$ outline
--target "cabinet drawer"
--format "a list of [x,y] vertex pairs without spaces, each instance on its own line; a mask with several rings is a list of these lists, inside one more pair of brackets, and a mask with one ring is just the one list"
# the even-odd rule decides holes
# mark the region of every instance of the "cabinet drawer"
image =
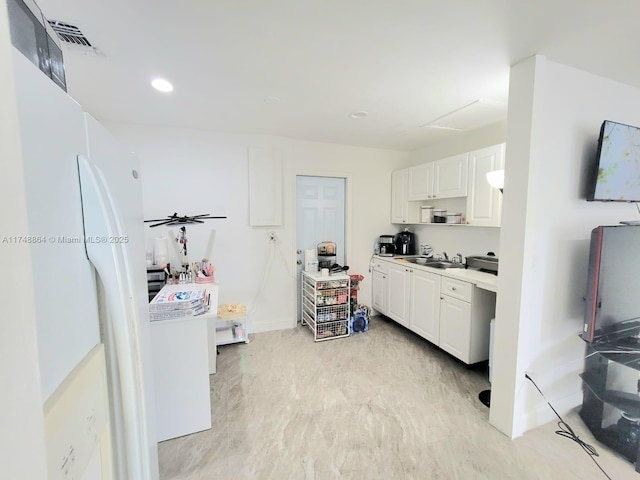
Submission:
[[374,259],[373,270],[378,271],[385,274],[388,274],[389,264],[389,262],[378,260],[380,259]]
[[441,293],[464,301],[471,302],[473,284],[443,276],[441,286]]

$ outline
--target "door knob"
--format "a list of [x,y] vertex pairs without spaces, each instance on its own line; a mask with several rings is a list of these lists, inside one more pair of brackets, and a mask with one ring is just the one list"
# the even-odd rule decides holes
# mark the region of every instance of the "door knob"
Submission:
[[302,261],[301,260],[297,260],[297,262],[295,262],[299,265],[302,265]]

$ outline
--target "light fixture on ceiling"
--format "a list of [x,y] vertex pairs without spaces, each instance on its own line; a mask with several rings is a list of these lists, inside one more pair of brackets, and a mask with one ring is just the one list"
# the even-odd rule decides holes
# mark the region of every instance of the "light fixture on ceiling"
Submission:
[[173,91],[173,86],[168,80],[161,78],[155,78],[151,83],[152,87],[159,91],[167,93]]
[[281,98],[280,98],[276,96],[268,96],[263,100],[268,104],[276,104],[281,102]]
[[491,171],[486,173],[486,178],[491,187],[498,189],[503,193],[504,183],[504,173],[505,173],[504,169],[499,169],[501,170],[497,170]]
[[368,112],[364,111],[357,111],[352,113],[348,116],[353,119],[360,119],[364,118],[368,116]]

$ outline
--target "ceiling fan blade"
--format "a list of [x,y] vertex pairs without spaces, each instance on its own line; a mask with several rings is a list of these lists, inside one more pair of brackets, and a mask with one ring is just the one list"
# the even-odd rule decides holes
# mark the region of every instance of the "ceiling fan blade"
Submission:
[[149,226],[151,227],[151,228],[164,225],[171,225],[172,220],[165,220],[158,223]]
[[226,216],[212,216],[208,214],[201,214],[193,216],[178,216],[177,213],[172,213],[174,214],[162,219],[156,219],[144,220],[144,223],[149,223],[154,222],[155,224],[149,226],[154,227],[164,225],[169,226],[191,224],[204,223],[203,220],[212,219],[226,219]]

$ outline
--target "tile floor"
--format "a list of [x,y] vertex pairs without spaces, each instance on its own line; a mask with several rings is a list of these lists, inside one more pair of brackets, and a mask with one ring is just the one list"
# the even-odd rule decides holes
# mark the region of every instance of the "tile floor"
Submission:
[[[212,429],[161,443],[159,447],[161,480],[254,479],[258,480],[391,479],[577,479],[584,480],[605,478],[578,445],[554,434],[556,423],[545,425],[513,441],[488,424],[488,409],[477,400],[478,392],[488,387],[485,368],[470,369],[424,340],[389,320],[374,316],[368,332],[343,339],[314,343],[308,327],[252,335],[251,343],[220,347],[217,374],[211,377]],[[598,448],[600,463],[613,479],[640,479],[631,464],[595,441],[575,412],[565,418],[580,437]]]

